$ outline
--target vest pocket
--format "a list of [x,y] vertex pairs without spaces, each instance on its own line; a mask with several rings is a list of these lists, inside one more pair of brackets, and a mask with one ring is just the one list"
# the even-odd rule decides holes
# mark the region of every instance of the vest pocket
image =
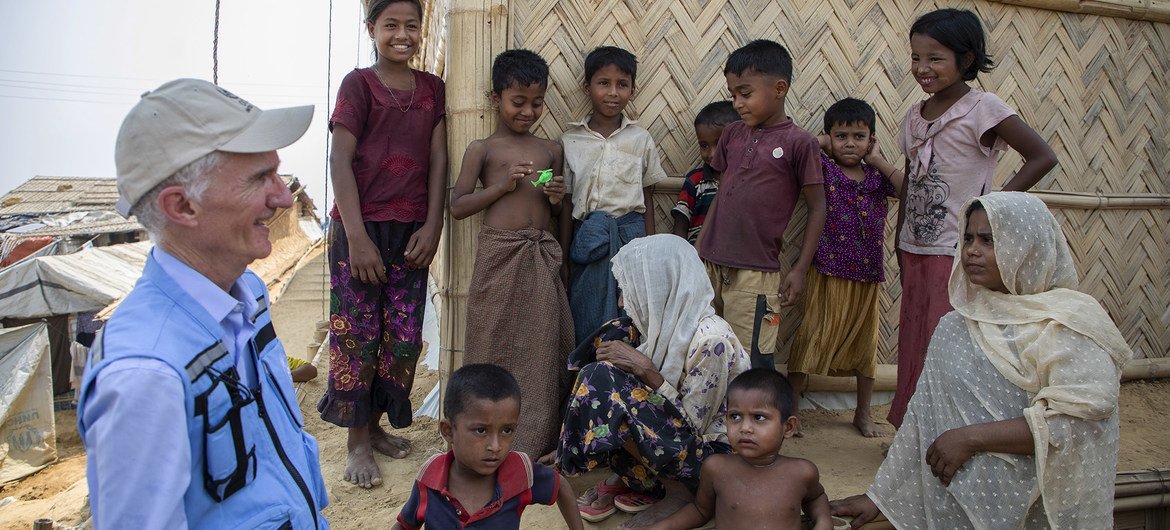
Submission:
[[252,517],[235,526],[235,528],[243,529],[272,530],[292,529],[291,516],[288,507],[275,506],[264,510]]
[[255,445],[245,424],[244,417],[256,418],[256,405],[250,392],[239,383],[235,368],[231,368],[221,373],[207,372],[211,379],[210,388],[195,397],[195,413],[203,416],[204,486],[208,494],[219,503],[223,501],[255,479],[257,468]]

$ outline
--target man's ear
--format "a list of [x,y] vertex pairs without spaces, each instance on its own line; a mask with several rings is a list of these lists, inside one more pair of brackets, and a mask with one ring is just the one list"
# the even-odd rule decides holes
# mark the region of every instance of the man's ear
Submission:
[[184,226],[194,226],[196,222],[195,217],[198,206],[189,199],[183,187],[178,185],[165,188],[161,190],[156,200],[159,209],[167,219],[174,223]]
[[799,428],[799,420],[796,415],[792,415],[783,423],[783,435],[786,439],[794,436]]
[[443,418],[440,422],[440,434],[449,445],[452,441],[453,435],[453,427],[449,418]]

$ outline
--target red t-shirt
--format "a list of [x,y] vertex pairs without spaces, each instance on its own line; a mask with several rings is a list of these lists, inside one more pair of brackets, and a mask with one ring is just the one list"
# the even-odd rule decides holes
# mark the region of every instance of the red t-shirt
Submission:
[[711,165],[717,171],[722,171],[721,182],[713,215],[707,216],[699,255],[712,263],[736,268],[769,272],[781,271],[779,258],[783,236],[803,186],[823,184],[819,144],[814,136],[787,120],[775,126],[750,128],[740,120],[724,128]]
[[[330,131],[337,125],[342,125],[356,136],[357,142],[352,164],[363,221],[425,221],[427,216],[427,193],[432,130],[445,115],[445,90],[443,81],[432,74],[413,70],[416,87],[413,91],[386,89],[372,68],[356,69],[344,78],[339,88],[336,105],[330,121]],[[341,220],[335,204],[331,213],[332,219]],[[400,110],[407,105],[406,113]]]

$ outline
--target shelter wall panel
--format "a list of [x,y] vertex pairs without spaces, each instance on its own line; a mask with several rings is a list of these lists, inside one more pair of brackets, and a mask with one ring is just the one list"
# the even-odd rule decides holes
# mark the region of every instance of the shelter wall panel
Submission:
[[[944,5],[883,0],[828,0],[821,2],[780,2],[776,0],[652,0],[635,4],[619,0],[512,0],[510,46],[532,49],[550,61],[551,71],[545,115],[537,125],[537,134],[557,139],[570,122],[587,115],[590,103],[582,90],[583,56],[595,46],[611,44],[629,48],[639,59],[637,92],[628,110],[656,138],[667,174],[678,177],[700,162],[691,123],[696,112],[708,103],[728,97],[722,68],[730,51],[755,38],[769,38],[785,44],[793,55],[795,71],[786,111],[798,124],[813,132],[821,129],[824,109],[841,97],[861,97],[872,104],[878,115],[877,135],[888,158],[897,159],[894,135],[908,108],[925,97],[909,73],[908,31],[915,17]],[[1037,190],[1107,194],[1170,194],[1170,76],[1170,28],[1168,24],[1037,9],[984,1],[962,1],[944,6],[973,9],[984,22],[996,70],[981,76],[974,86],[998,94],[1055,148],[1060,165],[1037,185]],[[1139,356],[1162,357],[1170,354],[1170,332],[1160,317],[1170,306],[1170,247],[1163,232],[1170,223],[1166,209],[1093,210],[1054,207],[1076,252],[1083,289],[1101,300]],[[880,362],[895,362],[900,291],[893,241],[894,212],[887,225],[886,259],[887,279],[881,298]],[[673,222],[669,213],[678,190],[676,180],[656,188],[655,214],[660,232],[669,231]],[[783,260],[792,264],[799,253],[797,233],[804,225],[804,208],[799,206],[791,224]],[[782,311],[780,352],[787,353],[787,340],[800,323],[800,306]],[[1009,150],[999,163],[995,184],[1003,185],[1022,164],[1021,157]]]

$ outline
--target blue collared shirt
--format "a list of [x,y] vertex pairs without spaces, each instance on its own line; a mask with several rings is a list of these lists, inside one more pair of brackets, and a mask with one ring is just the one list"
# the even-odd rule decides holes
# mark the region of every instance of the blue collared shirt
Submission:
[[[165,363],[154,359],[130,358],[113,362],[97,374],[92,393],[84,410],[87,433],[87,447],[104,447],[100,452],[89,452],[97,471],[97,484],[118,484],[94,493],[93,502],[101,506],[94,528],[187,528],[183,497],[190,482],[191,457],[187,431],[183,384],[178,374]],[[242,277],[235,280],[230,293],[225,292],[203,275],[156,246],[152,250],[152,256],[166,274],[176,281],[186,293],[197,301],[222,327],[221,339],[236,361],[242,379],[255,387],[256,373],[253,356],[248,354],[248,340],[254,333],[251,317],[258,307]]]

